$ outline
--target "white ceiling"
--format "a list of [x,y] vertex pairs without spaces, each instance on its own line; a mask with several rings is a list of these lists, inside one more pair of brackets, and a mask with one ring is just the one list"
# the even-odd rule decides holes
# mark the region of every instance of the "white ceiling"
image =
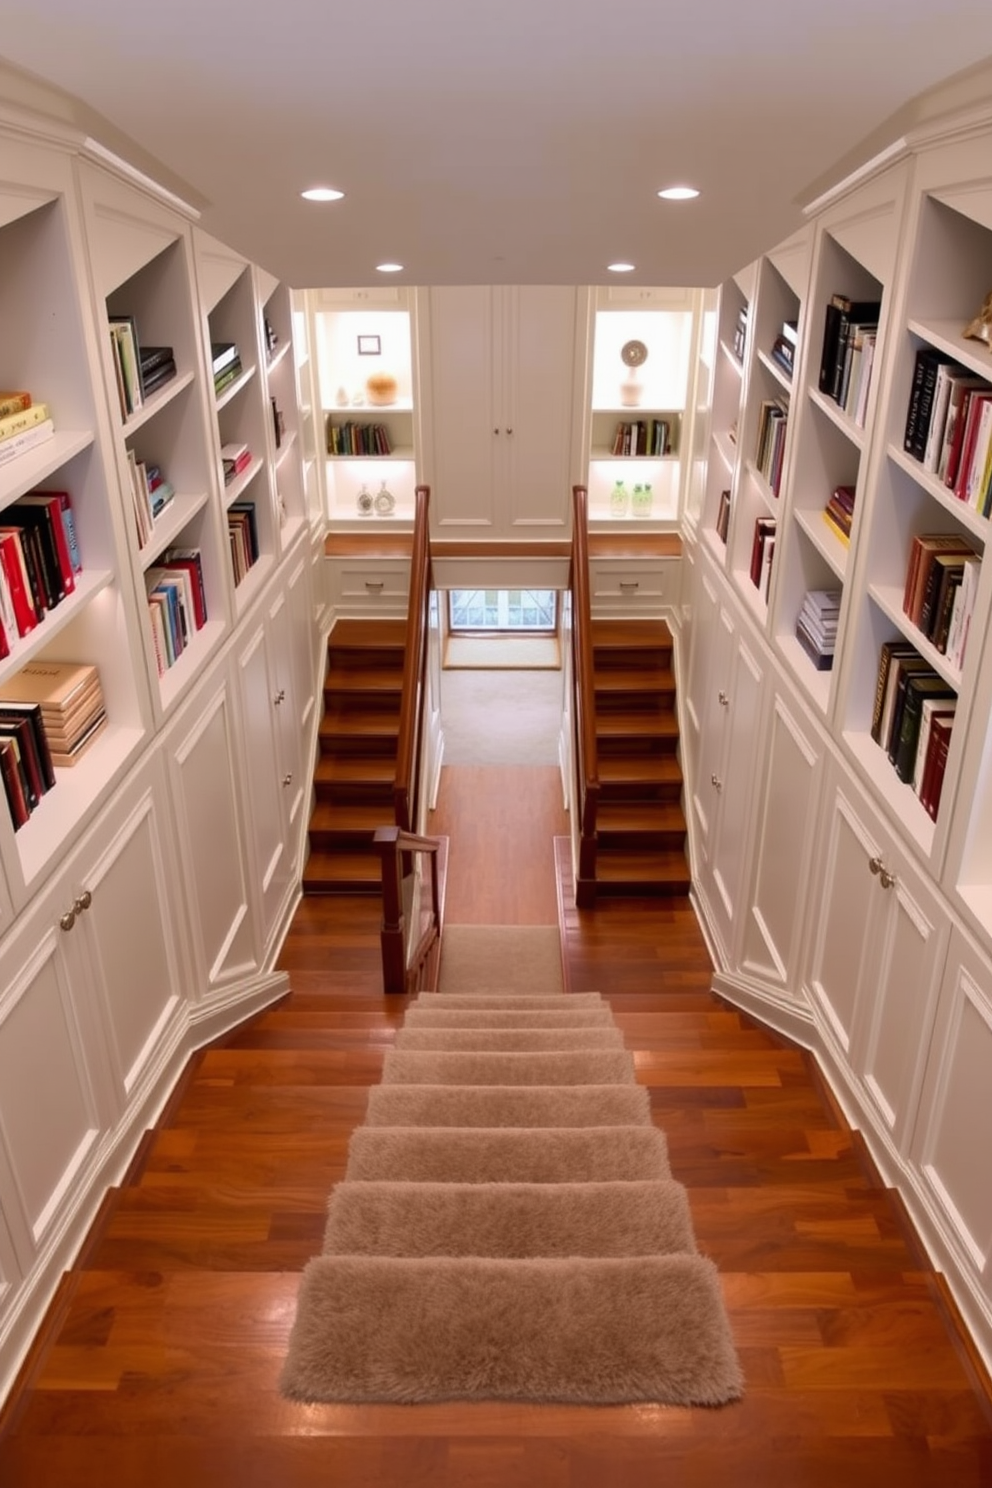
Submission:
[[[710,0],[366,0],[346,6],[326,0],[151,0],[4,0],[0,48],[9,62],[72,94],[163,165],[203,210],[203,227],[295,287],[376,283],[376,263],[398,260],[406,283],[604,283],[614,259],[633,261],[637,284],[714,284],[786,235],[801,221],[797,202],[819,178],[916,95],[992,54],[992,3],[980,0]],[[305,204],[297,193],[311,184],[334,184],[347,196],[332,207]],[[689,204],[660,203],[656,189],[687,180],[703,192]]]

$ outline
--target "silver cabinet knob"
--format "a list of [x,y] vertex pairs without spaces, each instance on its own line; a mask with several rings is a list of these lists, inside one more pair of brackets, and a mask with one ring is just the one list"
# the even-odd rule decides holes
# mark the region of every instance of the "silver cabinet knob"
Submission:
[[83,891],[74,903],[73,908],[77,915],[91,907],[92,899],[91,893],[88,889]]
[[67,932],[73,928],[76,917],[74,911],[70,910],[63,914],[59,921],[60,930]]

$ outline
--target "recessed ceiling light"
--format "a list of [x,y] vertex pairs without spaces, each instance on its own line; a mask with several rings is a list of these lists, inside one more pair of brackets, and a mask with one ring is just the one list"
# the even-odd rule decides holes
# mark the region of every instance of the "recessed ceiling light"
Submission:
[[387,273],[392,273],[401,272],[404,266],[402,264],[390,262],[385,262],[376,266],[378,272]]
[[344,195],[342,191],[328,187],[316,187],[305,190],[300,194],[307,200],[318,202],[336,201],[342,199]]
[[663,199],[676,201],[692,199],[699,195],[699,190],[688,186],[672,186],[658,191],[657,195]]
[[608,265],[609,272],[622,273],[632,272],[635,267],[633,264],[625,262],[616,262]]

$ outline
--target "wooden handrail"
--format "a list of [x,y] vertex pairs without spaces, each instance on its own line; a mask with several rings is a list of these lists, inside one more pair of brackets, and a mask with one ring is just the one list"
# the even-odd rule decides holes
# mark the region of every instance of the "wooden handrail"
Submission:
[[600,787],[595,722],[594,676],[591,624],[591,596],[588,539],[588,492],[584,486],[573,486],[572,593],[573,681],[579,828],[580,832],[579,859],[576,888],[578,904],[588,904],[595,897],[596,851],[596,827]]
[[[406,831],[394,824],[377,828],[373,841],[380,855],[383,909],[381,940],[384,990],[388,994],[403,994],[418,990],[424,984],[425,968],[436,966],[441,934],[440,885],[438,859],[444,839],[427,837]],[[403,896],[403,881],[412,871],[413,854],[420,852],[430,856],[430,905],[426,925],[416,945],[408,951]]]
[[419,767],[425,687],[431,579],[429,530],[429,486],[419,484],[415,491],[415,512],[408,609],[408,626],[397,742],[397,756],[394,790],[394,818],[397,825],[406,832],[412,831],[416,821]]

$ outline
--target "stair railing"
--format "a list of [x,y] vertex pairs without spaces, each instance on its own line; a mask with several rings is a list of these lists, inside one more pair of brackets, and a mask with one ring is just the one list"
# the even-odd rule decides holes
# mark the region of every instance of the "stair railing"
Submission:
[[429,531],[429,486],[417,485],[415,492],[415,512],[407,622],[408,626],[397,742],[397,757],[394,790],[394,821],[402,831],[411,832],[416,828],[420,791],[424,716],[425,712],[431,578],[431,565]]
[[383,910],[381,940],[384,991],[388,994],[413,995],[420,990],[436,990],[442,929],[439,860],[447,839],[425,837],[404,831],[396,826],[378,828],[373,839],[381,860]]
[[580,907],[595,900],[597,814],[600,789],[596,735],[590,577],[588,541],[588,492],[584,486],[576,485],[573,489],[573,519],[571,571],[572,605],[573,676],[576,765],[577,813],[579,826],[578,864],[576,874],[576,902]]

